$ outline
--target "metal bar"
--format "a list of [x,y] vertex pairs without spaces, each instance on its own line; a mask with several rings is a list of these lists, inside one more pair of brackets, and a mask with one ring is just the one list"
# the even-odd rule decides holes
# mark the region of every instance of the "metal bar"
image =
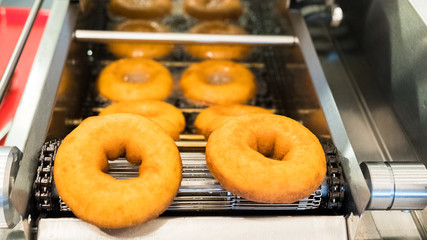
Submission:
[[258,45],[263,46],[270,45],[293,46],[298,43],[297,37],[293,36],[254,35],[232,35],[210,34],[199,34],[177,33],[152,33],[134,32],[112,31],[82,30],[76,30],[74,33],[74,38],[79,41],[107,43],[113,41],[145,42],[168,44],[194,44],[239,45]]
[[3,100],[9,86],[16,68],[18,62],[22,53],[24,47],[36,18],[40,8],[44,0],[35,0],[20,36],[14,50],[6,68],[0,81],[0,104]]
[[175,142],[178,148],[179,147],[190,147],[201,148],[206,147],[207,142],[205,141],[175,141]]
[[32,186],[36,173],[38,154],[46,136],[47,130],[51,116],[55,99],[54,97],[56,93],[60,78],[67,54],[69,45],[72,39],[72,31],[75,27],[79,10],[77,4],[70,4],[70,1],[64,0],[53,1],[47,23],[31,70],[10,131],[6,139],[5,146],[16,146],[24,153],[11,195],[10,195],[13,205],[22,216],[26,216],[28,203],[32,192]]

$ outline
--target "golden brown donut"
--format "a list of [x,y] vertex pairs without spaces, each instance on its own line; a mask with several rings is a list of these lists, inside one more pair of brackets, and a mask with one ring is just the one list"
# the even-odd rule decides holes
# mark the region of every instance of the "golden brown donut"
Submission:
[[[66,137],[60,146],[56,155],[54,169],[54,179],[60,197],[70,208],[75,215],[83,220],[103,228],[118,228],[130,226],[145,222],[156,217],[168,208],[177,193],[182,177],[182,166],[179,152],[172,138],[163,131],[158,125],[144,117],[132,114],[116,114],[114,115],[91,117],[86,119]],[[126,154],[126,159],[133,164],[140,164],[138,177],[123,180],[119,180],[106,174],[109,166],[108,161],[119,158],[122,154]]]
[[110,8],[113,13],[117,15],[123,16],[127,18],[137,18],[150,19],[161,18],[166,16],[170,14],[172,10],[172,4],[170,0],[110,0]]
[[103,109],[98,115],[101,116],[119,113],[127,113],[136,114],[147,118],[158,124],[162,128],[173,138],[176,140],[179,140],[179,134],[184,130],[185,126],[185,118],[181,111],[174,106],[165,102],[153,100],[147,100],[143,101],[135,101],[121,102],[113,104]]
[[[122,42],[112,42],[108,44],[108,50],[118,57],[122,58],[131,57],[158,58],[168,55],[173,49],[173,45],[163,44],[146,44],[142,43]],[[151,32],[160,33],[169,32],[169,28],[158,23],[157,22],[141,20],[128,20],[118,25],[115,29],[115,31],[140,32]]]
[[315,135],[298,122],[286,117],[272,114],[251,114],[230,119],[221,127],[213,132],[207,141],[206,154],[207,166],[212,174],[227,191],[251,201],[267,203],[291,203],[310,196],[321,184],[324,179],[326,171],[326,161],[322,147]]
[[[186,47],[186,51],[193,56],[198,58],[217,59],[239,59],[247,56],[250,52],[251,48],[247,46],[237,45],[230,46],[224,45],[191,45]],[[215,34],[238,35],[242,35],[247,34],[245,30],[237,26],[220,21],[211,21],[207,22],[204,22],[193,27],[189,32],[193,34]]]
[[240,0],[186,0],[183,5],[184,11],[191,16],[200,20],[215,20],[232,19],[236,19],[242,15],[243,9]]
[[114,101],[134,101],[151,99],[154,100],[161,100],[167,98],[173,88],[173,80],[171,74],[167,69],[157,62],[149,59],[136,58],[118,60],[110,64],[102,70],[97,82],[97,89],[105,97]]
[[234,62],[221,60],[209,60],[203,62],[194,64],[184,71],[180,81],[180,87],[186,97],[190,100],[196,103],[212,105],[213,104],[222,104],[245,103],[255,95],[256,89],[255,77],[250,71],[240,64]]
[[212,106],[201,111],[194,122],[194,126],[196,127],[197,133],[204,135],[207,139],[214,130],[217,129],[223,125],[230,119],[234,117],[239,116],[251,114],[268,114],[272,113],[271,111],[260,107],[237,104],[231,105],[218,105]]

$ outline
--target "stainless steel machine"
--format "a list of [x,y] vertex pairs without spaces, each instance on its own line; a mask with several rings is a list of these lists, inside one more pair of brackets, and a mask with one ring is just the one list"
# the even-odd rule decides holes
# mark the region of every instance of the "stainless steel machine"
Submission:
[[[342,1],[294,1],[290,5],[288,1],[244,1],[244,14],[235,24],[242,26],[249,35],[210,35],[185,33],[198,22],[182,12],[182,0],[174,0],[174,12],[160,21],[171,28],[171,33],[140,33],[111,31],[123,19],[112,14],[106,0],[88,1],[75,1],[57,0],[52,2],[49,19],[22,99],[4,147],[0,148],[2,199],[0,218],[3,233],[9,238],[70,239],[153,238],[204,239],[230,238],[261,239],[295,238],[352,239],[375,239],[389,237],[426,238],[425,215],[423,210],[427,203],[427,175],[424,143],[427,138],[425,91],[426,87],[425,68],[412,66],[425,54],[427,47],[406,35],[395,34],[392,23],[404,23],[404,18],[396,20],[398,16],[411,16],[412,35],[425,36],[427,29],[417,1]],[[100,96],[95,87],[95,82],[100,71],[116,58],[107,49],[105,44],[111,41],[151,42],[174,44],[174,52],[158,61],[171,70],[176,86],[183,71],[193,63],[200,61],[187,54],[183,48],[188,44],[234,44],[251,45],[253,49],[249,56],[239,61],[252,71],[257,79],[257,96],[247,104],[269,108],[276,113],[296,119],[308,128],[321,140],[327,160],[327,176],[319,188],[309,197],[292,204],[262,204],[248,201],[226,191],[210,174],[205,163],[204,149],[206,142],[202,136],[195,134],[193,121],[202,108],[186,100],[177,87],[167,101],[182,110],[188,125],[177,144],[183,161],[183,181],[174,202],[162,216],[143,225],[118,230],[100,229],[76,218],[57,194],[52,173],[56,151],[64,137],[86,117],[97,115],[100,110],[112,103]],[[122,159],[110,162],[109,174],[119,179],[137,176],[137,168]],[[398,37],[407,37],[415,43],[401,49],[396,43],[407,42]],[[41,1],[36,1],[34,9],[40,8]],[[397,17],[389,12],[400,11]],[[387,226],[395,227],[397,231],[389,230]],[[415,55],[406,55],[410,49]]]

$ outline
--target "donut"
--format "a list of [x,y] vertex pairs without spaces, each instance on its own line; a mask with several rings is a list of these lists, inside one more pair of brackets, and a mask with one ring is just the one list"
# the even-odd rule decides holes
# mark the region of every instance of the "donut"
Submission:
[[[60,197],[70,208],[73,213],[81,219],[102,228],[120,228],[140,224],[156,217],[168,208],[177,193],[182,177],[182,166],[179,152],[172,138],[163,131],[158,125],[144,117],[132,114],[115,114],[87,118],[64,139],[57,152],[54,165],[54,180]],[[120,180],[106,174],[109,166],[108,159],[113,160],[119,158],[122,154],[126,154],[126,160],[132,164],[140,164],[138,177]]]
[[144,101],[135,101],[121,102],[113,104],[103,109],[98,115],[101,116],[119,113],[128,113],[140,115],[145,117],[151,120],[159,125],[163,129],[173,138],[176,140],[179,140],[179,134],[184,130],[185,126],[185,118],[181,111],[172,105],[165,102],[153,100],[146,100]]
[[222,60],[208,60],[203,62],[197,63],[192,65],[183,72],[180,82],[180,87],[185,97],[194,102],[200,104],[205,104],[209,105],[218,104],[222,104],[245,103],[255,96],[256,88],[255,77],[250,71],[240,64],[234,62]]
[[[224,45],[191,45],[186,47],[186,51],[194,57],[198,58],[217,59],[238,59],[242,58],[246,56],[251,52],[251,48],[247,46],[237,45],[230,46]],[[237,26],[220,21],[207,21],[199,24],[192,28],[189,32],[193,34],[215,34],[238,35],[244,35],[248,33],[241,28]]]
[[268,114],[272,113],[271,111],[260,107],[237,104],[231,105],[215,105],[205,109],[200,112],[197,117],[194,123],[197,133],[204,135],[207,139],[214,130],[222,126],[228,120],[234,117],[239,116],[250,114]]
[[135,18],[152,19],[161,18],[166,16],[170,14],[172,10],[172,4],[170,0],[140,0],[134,1],[136,0],[110,0],[110,9],[114,14],[128,18]]
[[189,15],[197,19],[202,20],[214,20],[219,19],[217,20],[228,19],[235,19],[239,18],[242,14],[243,10],[240,0],[186,0],[183,5],[184,11]]
[[[152,44],[129,42],[119,42],[115,41],[108,44],[108,50],[118,57],[122,58],[133,57],[160,58],[169,54],[173,49],[173,45],[163,44]],[[115,31],[140,32],[149,32],[160,33],[169,32],[169,28],[156,22],[143,20],[128,20],[118,25],[115,29]]]
[[173,88],[173,80],[171,74],[167,69],[157,62],[149,59],[137,58],[130,58],[115,61],[103,69],[100,74],[97,83],[97,90],[105,97],[114,101],[134,101],[151,99],[154,100],[161,100],[167,98]]
[[209,170],[225,189],[230,192],[251,201],[266,203],[291,203],[310,196],[321,184],[325,177],[326,169],[326,161],[322,147],[315,135],[298,122],[286,117],[272,114],[251,114],[230,119],[221,127],[213,132],[209,137],[206,148],[206,159]]

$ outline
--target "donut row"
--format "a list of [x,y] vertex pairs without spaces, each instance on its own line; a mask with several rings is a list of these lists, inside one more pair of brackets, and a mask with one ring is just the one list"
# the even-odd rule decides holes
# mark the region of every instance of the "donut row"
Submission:
[[[180,82],[180,87],[185,97],[194,103],[204,105],[221,104],[244,103],[254,97],[256,90],[256,83],[254,75],[246,68],[240,64],[230,61],[210,60],[191,65],[190,67],[183,72]],[[169,70],[156,61],[142,58],[130,58],[118,60],[110,64],[101,71],[97,83],[97,88],[101,95],[115,102],[144,100],[148,99],[155,100],[162,100],[167,98],[173,89],[173,80]]]
[[[197,19],[202,20],[229,19],[236,19],[241,16],[243,9],[240,0],[186,0],[183,4],[184,11],[189,15]],[[173,6],[171,0],[144,0],[140,1],[126,0],[110,0],[110,8],[113,13],[117,15],[129,18],[153,19],[162,18],[170,14],[171,14]]]
[[[118,42],[112,42],[108,44],[108,50],[118,57],[129,57],[161,58],[169,54],[173,49],[173,45],[167,44],[152,44],[140,43]],[[250,53],[251,47],[238,45],[233,46],[223,45],[190,45],[185,47],[185,50],[194,57],[208,59],[239,59],[245,57]],[[239,27],[231,24],[220,21],[209,21],[201,23],[190,29],[189,33],[200,34],[215,34],[238,35],[246,34],[246,31]],[[153,21],[139,20],[128,20],[116,26],[115,31],[146,32],[164,33],[169,31],[168,27]]]
[[[182,178],[182,164],[178,149],[173,140],[159,125],[147,118],[135,114],[120,113],[87,118],[62,141],[55,158],[54,178],[58,192],[61,198],[70,208],[76,216],[101,228],[123,228],[143,223],[159,215],[168,208],[178,191]],[[231,117],[212,132],[208,139],[206,149],[206,163],[211,173],[227,191],[251,201],[270,203],[292,203],[308,196],[317,189],[324,179],[326,171],[326,164],[324,152],[317,138],[301,124],[287,117],[260,113]],[[108,170],[108,160],[114,160],[123,154],[130,163],[140,165],[138,177],[124,180],[118,180],[106,174]]]

